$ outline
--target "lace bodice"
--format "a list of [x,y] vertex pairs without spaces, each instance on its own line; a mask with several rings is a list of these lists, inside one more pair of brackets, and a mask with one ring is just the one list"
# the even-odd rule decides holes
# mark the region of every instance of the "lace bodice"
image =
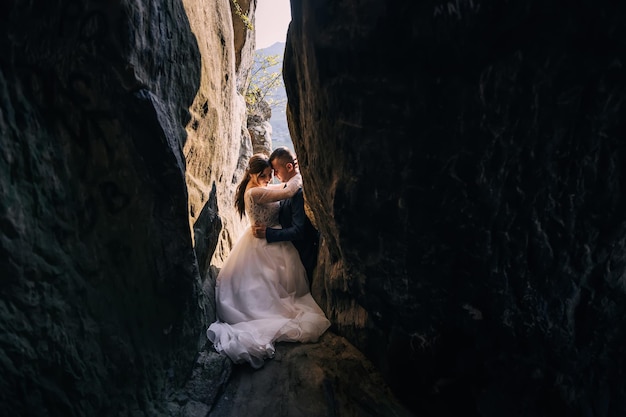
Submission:
[[302,185],[302,179],[299,172],[284,184],[271,184],[265,187],[252,187],[247,190],[244,195],[245,211],[251,225],[252,224],[264,225],[268,227],[279,226],[279,209],[280,205],[279,200],[292,197]]
[[278,215],[279,211],[279,203],[278,201],[261,204],[255,203],[249,190],[245,194],[245,210],[251,224],[258,224],[268,226],[275,226],[279,224],[279,219]]

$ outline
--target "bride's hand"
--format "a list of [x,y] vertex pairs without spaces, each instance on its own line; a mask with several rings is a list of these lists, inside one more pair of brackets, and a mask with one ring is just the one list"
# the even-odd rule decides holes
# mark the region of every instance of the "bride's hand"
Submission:
[[302,188],[302,180],[301,176],[297,175],[296,175],[287,182],[285,188],[289,191],[292,196],[301,188]]

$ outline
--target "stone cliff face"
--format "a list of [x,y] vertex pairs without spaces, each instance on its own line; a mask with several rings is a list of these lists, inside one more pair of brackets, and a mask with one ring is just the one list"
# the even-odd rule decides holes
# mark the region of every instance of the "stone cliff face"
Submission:
[[[4,2],[0,8],[0,82],[2,165],[1,257],[2,293],[0,307],[2,382],[0,402],[3,415],[129,415],[140,409],[146,415],[165,414],[164,399],[175,388],[183,384],[203,343],[203,330],[214,317],[211,299],[201,288],[213,254],[217,266],[241,222],[228,208],[217,217],[215,210],[232,206],[232,189],[252,149],[246,127],[245,107],[237,79],[248,75],[253,47],[249,35],[239,40],[237,65],[230,2],[224,2],[68,1]],[[197,258],[190,229],[196,228]]]
[[624,7],[605,2],[562,6],[554,1],[515,1],[490,5],[483,2],[413,2],[294,0],[284,68],[290,129],[304,174],[306,194],[326,242],[316,280],[325,307],[337,329],[375,361],[400,396],[420,415],[540,416],[619,415],[626,413],[624,362],[618,351],[625,341],[625,207],[624,76]]
[[[623,416],[626,410],[623,358],[617,354],[625,342],[625,177],[623,49],[625,8],[607,2],[561,6],[556,1],[514,1],[492,6],[472,1],[449,2],[292,0],[292,18],[284,61],[290,131],[304,176],[306,200],[324,239],[312,291],[334,324],[319,345],[279,346],[278,357],[259,373],[238,369],[206,347],[204,329],[215,318],[212,289],[217,272],[244,225],[231,207],[234,189],[252,152],[269,146],[252,138],[248,115],[243,98],[254,48],[251,33],[233,13],[231,1],[39,1],[0,4],[0,139],[1,143],[0,266],[0,408],[8,415],[34,416],[157,415],[188,416],[274,415],[495,416]],[[255,1],[237,1],[254,24]],[[393,400],[377,370],[411,412]]]
[[[252,34],[244,27],[240,17],[231,18],[231,3],[220,1],[210,7],[203,2],[185,1],[185,8],[189,17],[191,29],[197,40],[202,66],[200,84],[193,103],[190,107],[191,120],[187,125],[187,138],[184,148],[186,164],[186,181],[189,192],[189,206],[191,227],[195,226],[197,243],[204,249],[198,255],[204,276],[210,263],[220,267],[235,239],[242,232],[243,224],[233,209],[234,190],[253,151],[250,135],[248,131],[244,96],[251,67],[254,47]],[[239,1],[245,12],[249,12],[249,2]],[[214,194],[215,204],[208,203]],[[219,210],[219,218],[215,217]]]

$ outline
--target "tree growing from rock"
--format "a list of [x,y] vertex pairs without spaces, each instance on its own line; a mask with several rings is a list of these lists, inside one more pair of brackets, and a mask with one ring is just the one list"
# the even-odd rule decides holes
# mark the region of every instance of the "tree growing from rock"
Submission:
[[[249,108],[253,108],[263,101],[267,102],[272,109],[285,105],[286,99],[277,99],[273,94],[281,87],[283,87],[282,71],[279,66],[280,62],[280,55],[263,55],[255,52],[253,69],[251,73],[251,80],[246,93],[246,103]],[[277,66],[280,69],[276,70]]]

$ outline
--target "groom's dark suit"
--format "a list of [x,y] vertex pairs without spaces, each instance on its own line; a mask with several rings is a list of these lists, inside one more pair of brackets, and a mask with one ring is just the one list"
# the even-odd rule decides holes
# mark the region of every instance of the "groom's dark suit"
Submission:
[[319,233],[312,224],[305,211],[304,202],[304,196],[301,187],[296,194],[289,199],[285,199],[280,202],[279,219],[282,229],[266,228],[266,242],[291,241],[298,251],[304,267],[305,267],[310,286],[311,286],[313,270],[316,265],[318,252],[319,240]]

